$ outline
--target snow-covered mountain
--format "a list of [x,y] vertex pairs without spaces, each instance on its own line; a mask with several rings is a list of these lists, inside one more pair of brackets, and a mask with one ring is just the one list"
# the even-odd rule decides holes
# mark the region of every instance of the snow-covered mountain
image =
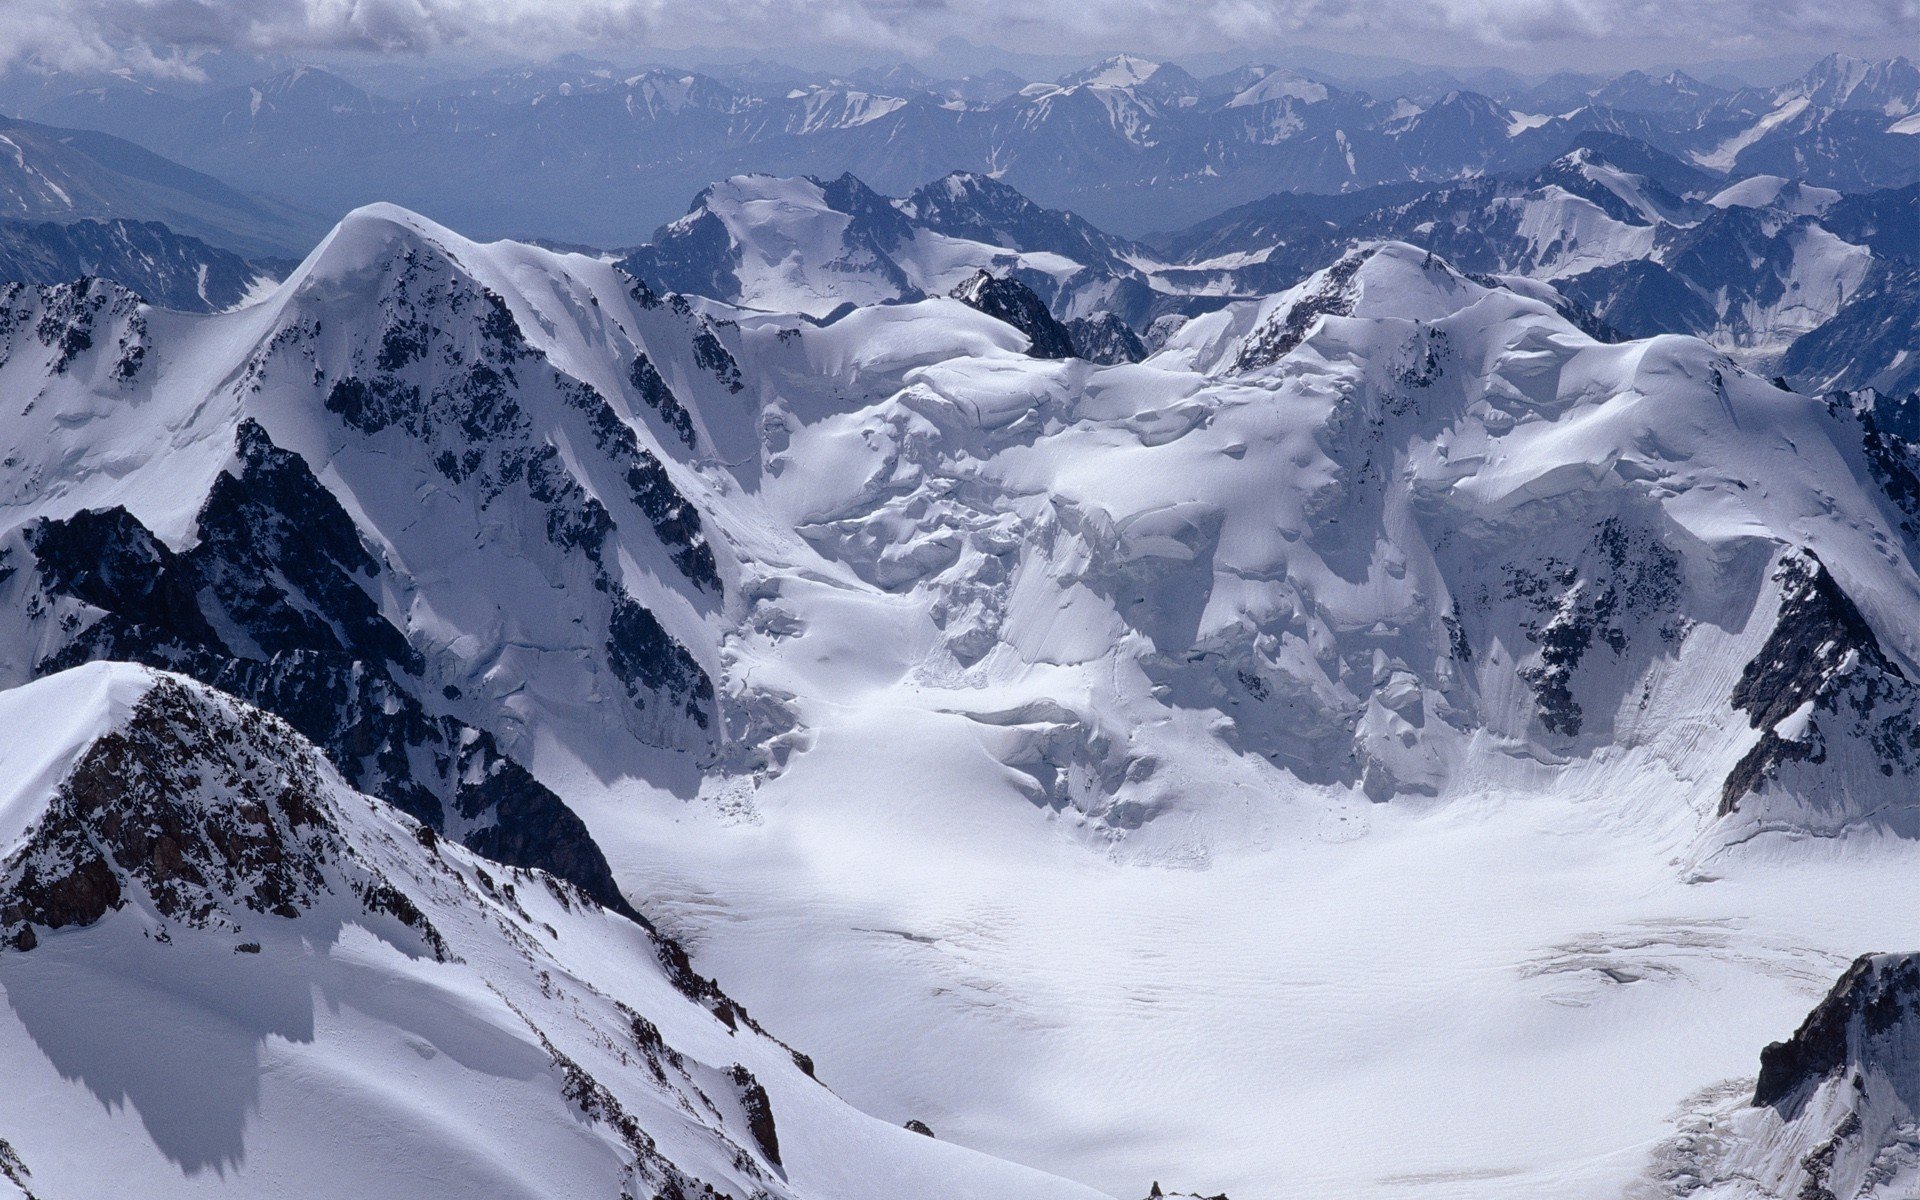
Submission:
[[1854,962],[1789,1038],[1767,1045],[1751,1090],[1734,1086],[1706,1090],[1681,1119],[1677,1134],[1659,1148],[1646,1197],[1686,1196],[1714,1200],[1768,1200],[1820,1196],[1891,1200],[1920,1192],[1920,982],[1920,956],[1908,953],[1865,955]]
[[1799,78],[1766,92],[1735,94],[1702,112],[1689,154],[1700,165],[1738,175],[1777,174],[1853,191],[1913,184],[1916,156],[1912,138],[1920,132],[1920,68],[1904,56],[1874,62],[1836,53],[1826,57]]
[[361,1197],[861,1197],[936,1196],[1091,1198],[1096,1194],[860,1115],[812,1077],[814,1067],[688,966],[681,949],[546,874],[499,867],[347,785],[323,754],[282,721],[189,679],[120,664],[91,664],[0,693],[8,730],[0,805],[0,1048],[10,1081],[0,1096],[0,1175],[16,1195],[189,1197],[339,1194]]
[[[718,184],[669,244],[761,302],[684,295],[599,257],[470,240],[392,205],[355,211],[269,295],[229,313],[170,313],[97,281],[7,292],[0,323],[8,455],[0,464],[0,681],[17,712],[105,711],[42,743],[75,762],[155,693],[268,739],[233,786],[312,767],[329,864],[287,918],[249,908],[264,884],[220,886],[195,929],[143,878],[58,892],[137,897],[93,926],[33,919],[32,949],[0,951],[0,981],[48,1103],[181,1191],[257,1184],[216,1164],[304,1180],[317,1153],[353,1155],[373,1117],[322,1125],[272,1081],[321,1074],[408,1099],[405,1128],[438,1111],[396,1063],[443,1071],[452,1106],[504,1055],[525,1102],[475,1169],[509,1190],[557,1154],[590,1194],[642,1159],[620,1111],[681,1171],[738,1195],[1077,1195],[942,1145],[952,1141],[1126,1197],[1159,1180],[1201,1193],[1387,1196],[1580,1197],[1643,1183],[1677,1105],[1749,1066],[1854,956],[1911,932],[1884,895],[1914,864],[1920,501],[1912,449],[1877,398],[1791,393],[1696,337],[1599,340],[1541,283],[1471,276],[1426,248],[1388,240],[1338,254],[1291,288],[1161,326],[1141,363],[1054,354],[1036,293],[974,262],[948,288],[883,286],[919,246],[965,244],[1033,258],[1114,247],[1056,213],[1003,221],[967,179],[895,204],[852,180]],[[200,1013],[237,986],[315,1022],[240,1032],[224,1143],[182,1149],[147,1086],[71,1049],[140,1025],[32,1007],[88,962],[106,997],[164,994]],[[920,1119],[942,1139],[902,1138],[814,1091],[777,1043],[728,1032],[669,986],[654,941],[622,914],[643,914],[850,1103],[892,1125]],[[362,904],[377,870],[467,962],[405,965],[389,950],[417,938]],[[1730,211],[1580,170],[1559,185],[1602,212]],[[23,1112],[0,1132],[35,1180],[99,1180]],[[417,1030],[380,998],[394,976],[466,997],[447,1029]],[[68,768],[32,765],[5,810],[52,830]],[[686,1066],[655,1076],[608,996],[645,1015]],[[431,889],[492,870],[500,862],[528,913]],[[765,1089],[781,1161],[768,1157],[734,1061]],[[234,810],[209,767],[182,821]],[[902,1172],[841,1184],[821,1172],[873,1161]],[[11,873],[0,909],[54,893]],[[54,699],[98,684],[121,701]],[[819,311],[843,277],[851,309]]]
[[[680,305],[668,308],[605,265],[579,259],[586,280],[547,267],[555,257],[529,249],[494,258],[397,210],[369,210],[346,220],[289,280],[259,304],[211,319],[149,309],[128,291],[96,281],[5,292],[3,382],[22,402],[6,472],[15,504],[6,533],[12,618],[1,670],[14,681],[88,659],[127,659],[187,672],[282,715],[332,754],[350,781],[505,862],[549,868],[615,908],[624,904],[585,828],[510,755],[534,735],[590,742],[608,770],[651,753],[700,758],[717,745],[710,621],[723,599],[720,559],[676,481],[678,462],[708,443],[681,398],[740,386],[712,325]],[[570,341],[541,350],[522,334],[576,308]],[[513,277],[527,267],[538,294],[527,298]]]
[[1145,248],[1104,233],[1071,213],[1043,208],[1004,184],[982,176],[954,173],[898,199],[881,196],[851,174],[829,181],[739,175],[702,190],[685,216],[657,231],[652,242],[620,259],[622,269],[656,287],[706,296],[751,308],[828,316],[848,306],[915,300],[948,293],[981,270],[1014,277],[1037,293],[1061,319],[1095,318],[1110,313],[1142,329],[1159,315],[1195,308],[1191,299],[1157,287],[1148,274],[1156,259]]
[[[1899,379],[1895,356],[1920,353],[1912,337],[1891,325],[1880,326],[1876,345],[1844,331],[1888,312],[1886,300],[1919,250],[1920,192],[1913,186],[1848,196],[1773,176],[1757,176],[1725,188],[1668,156],[1616,139],[1595,139],[1527,176],[1483,179],[1409,195],[1391,187],[1328,202],[1282,194],[1230,211],[1167,240],[1165,255],[1183,262],[1155,273],[1158,285],[1246,294],[1285,285],[1345,245],[1367,239],[1402,238],[1426,246],[1468,270],[1542,280],[1616,330],[1636,337],[1677,331],[1702,336],[1767,372],[1789,360],[1792,377],[1810,387],[1886,385]],[[1854,370],[1821,345],[1847,342]],[[1817,339],[1814,334],[1845,312],[1849,316]],[[1808,347],[1787,359],[1789,350],[1804,337]]]

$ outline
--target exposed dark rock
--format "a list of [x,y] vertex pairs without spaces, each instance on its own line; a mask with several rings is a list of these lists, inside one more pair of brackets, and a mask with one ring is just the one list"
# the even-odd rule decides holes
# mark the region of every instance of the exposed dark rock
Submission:
[[30,1185],[31,1173],[20,1156],[4,1138],[0,1138],[0,1177],[11,1183],[20,1191],[22,1200],[38,1200]]
[[1077,357],[1101,364],[1113,364],[1139,362],[1147,356],[1147,348],[1137,333],[1115,314],[1106,313],[1096,318],[1077,318],[1065,323]]
[[[1523,600],[1538,617],[1524,628],[1526,637],[1540,647],[1540,662],[1521,669],[1520,675],[1535,693],[1541,722],[1548,731],[1572,738],[1581,732],[1586,717],[1576,695],[1579,668],[1596,642],[1618,657],[1631,650],[1629,628],[1673,609],[1680,587],[1678,557],[1653,534],[1617,517],[1608,517],[1595,528],[1593,539],[1578,557],[1570,561],[1556,557],[1508,565],[1507,574],[1511,596]],[[1675,625],[1660,626],[1663,636],[1672,636]]]
[[996,278],[983,269],[953,290],[951,295],[979,311],[1013,326],[1029,338],[1028,355],[1041,359],[1062,359],[1074,357],[1076,353],[1072,333],[1053,316],[1035,293],[1023,284],[1011,278]]
[[[1880,763],[1882,775],[1911,775],[1920,768],[1920,692],[1888,656],[1856,606],[1813,553],[1801,550],[1783,557],[1774,575],[1783,588],[1776,626],[1755,658],[1746,665],[1730,696],[1734,706],[1746,712],[1751,726],[1762,731],[1760,739],[1736,764],[1723,783],[1720,815],[1735,812],[1744,798],[1762,788],[1792,762],[1821,764],[1830,750],[1828,737],[1852,735],[1864,739]],[[1777,727],[1805,706],[1811,706],[1808,727],[1796,737],[1783,737]]]
[[1232,366],[1235,371],[1250,371],[1270,365],[1298,346],[1318,318],[1324,315],[1344,316],[1351,312],[1354,299],[1347,286],[1370,256],[1369,251],[1346,255],[1327,270],[1318,290],[1299,298],[1282,312],[1276,313],[1246,337]]
[[265,271],[237,255],[172,231],[165,224],[120,219],[59,223],[0,219],[0,280],[50,286],[88,275],[104,278],[165,308],[188,311],[211,311],[235,306]]
[[930,1138],[935,1137],[934,1131],[925,1123],[917,1119],[908,1119],[903,1128]]
[[1910,393],[1903,398],[1882,397],[1871,391],[1856,393],[1838,393],[1828,398],[1829,407],[1839,416],[1851,416],[1860,426],[1861,448],[1871,475],[1895,508],[1898,523],[1913,546],[1920,549],[1920,419],[1920,393]]
[[629,381],[640,397],[680,439],[688,449],[695,449],[696,437],[690,414],[671,390],[645,353],[638,353],[629,367]]
[[623,595],[615,598],[607,648],[609,666],[627,687],[636,704],[644,705],[651,696],[662,694],[681,697],[684,713],[700,727],[706,729],[714,696],[712,684],[695,659],[662,627],[651,611]]
[[764,1157],[777,1167],[782,1164],[776,1128],[769,1097],[765,1089],[745,1066],[735,1063],[728,1068],[727,1075],[734,1086],[747,1120],[749,1131]]
[[466,838],[468,847],[507,866],[542,869],[574,884],[599,905],[634,919],[638,916],[620,892],[607,861],[578,816],[516,762],[495,753],[489,750],[474,754],[480,774],[477,782],[463,782],[454,804],[464,818],[488,820]]
[[1857,958],[1789,1039],[1769,1044],[1763,1052],[1752,1104],[1777,1108],[1790,1120],[1813,1087],[1846,1068],[1879,1069],[1906,1076],[1916,1069],[1912,1061],[1884,1061],[1886,1049],[1902,1044],[1889,1035],[1904,1033],[1908,1042],[1920,1034],[1920,953],[1868,955]]
[[711,327],[703,327],[693,338],[693,347],[696,363],[710,372],[731,392],[737,393],[743,390],[744,385],[737,363]]
[[[167,921],[197,927],[228,923],[238,910],[294,918],[329,891],[328,875],[343,871],[361,892],[388,887],[341,836],[325,799],[318,758],[287,724],[258,710],[242,708],[166,677],[153,684],[121,725],[98,738],[73,765],[26,843],[0,866],[0,940],[21,950],[32,950],[38,938],[20,936],[24,928],[56,929],[93,923],[138,895]],[[438,949],[441,940],[422,914],[412,907],[398,915]]]
[[[1810,392],[1871,387],[1883,392],[1904,394],[1920,388],[1920,268],[1910,261],[1881,260],[1875,263],[1868,276],[1829,320],[1795,340],[1779,363],[1786,376]],[[1908,242],[1920,241],[1909,232]]]
[[[40,574],[40,609],[78,602],[80,622],[35,669],[43,675],[93,660],[121,659],[188,674],[282,717],[324,751],[351,784],[387,800],[429,826],[445,828],[450,810],[461,816],[467,844],[515,865],[543,868],[576,884],[601,905],[629,913],[599,847],[560,799],[500,753],[492,735],[428,711],[420,697],[419,658],[403,634],[383,617],[367,590],[380,571],[346,514],[299,457],[274,447],[260,427],[248,421],[237,436],[238,464],[216,482],[201,513],[198,542],[184,555],[172,553],[122,508],[30,526],[26,537]],[[711,684],[663,629],[653,643],[634,647],[634,661],[655,665],[646,677],[682,687],[693,704],[711,703]],[[230,646],[214,626],[243,635],[249,646]]]

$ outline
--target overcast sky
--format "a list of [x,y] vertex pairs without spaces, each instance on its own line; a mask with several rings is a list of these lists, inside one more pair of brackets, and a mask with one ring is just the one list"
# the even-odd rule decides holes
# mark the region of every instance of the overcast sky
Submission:
[[791,61],[861,54],[910,61],[929,55],[942,39],[956,36],[1017,52],[1095,56],[1118,49],[1169,57],[1226,54],[1249,62],[1305,45],[1457,66],[1501,66],[1528,71],[1594,69],[1844,51],[1874,58],[1920,52],[1920,0],[1339,0],[411,0],[0,0],[0,64],[32,57],[67,69],[124,65],[166,72],[182,46],[317,55],[345,52],[443,56],[509,53],[537,57],[572,50],[630,59],[694,46],[751,49]]

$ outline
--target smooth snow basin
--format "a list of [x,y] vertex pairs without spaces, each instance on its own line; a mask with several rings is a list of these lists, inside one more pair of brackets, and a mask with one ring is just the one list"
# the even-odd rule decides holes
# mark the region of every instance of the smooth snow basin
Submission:
[[[690,945],[697,961],[774,1032],[817,1057],[821,1078],[852,1103],[895,1122],[918,1117],[947,1139],[1086,1182],[1127,1200],[1163,1186],[1252,1200],[1294,1197],[1579,1200],[1621,1195],[1691,1094],[1723,1080],[1753,1076],[1764,1044],[1787,1036],[1855,954],[1911,944],[1909,914],[1884,899],[1907,891],[1920,855],[1912,845],[1756,844],[1698,869],[1684,866],[1691,819],[1626,821],[1611,800],[1512,795],[1431,807],[1272,800],[1298,827],[1196,870],[1115,863],[1067,836],[1050,814],[1014,804],[1004,782],[916,771],[913,738],[829,734],[750,802],[760,823],[719,824],[700,802],[676,802],[673,822],[636,797],[586,811],[635,899]],[[808,767],[831,761],[831,785]]]

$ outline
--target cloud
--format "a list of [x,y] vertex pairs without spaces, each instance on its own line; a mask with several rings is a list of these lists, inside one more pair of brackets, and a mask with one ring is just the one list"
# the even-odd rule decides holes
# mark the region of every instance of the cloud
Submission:
[[573,50],[603,53],[702,44],[776,50],[812,44],[914,54],[949,36],[1046,53],[1098,52],[1119,47],[1165,54],[1279,46],[1313,40],[1399,53],[1449,46],[1461,51],[1672,43],[1696,52],[1777,53],[1783,42],[1819,41],[1897,51],[1920,37],[1920,0],[1417,0],[880,0],[12,0],[0,29],[0,65],[29,58],[66,70],[129,66],[148,74],[192,73],[191,53],[212,48],[255,52],[429,54],[451,51],[537,55]]

